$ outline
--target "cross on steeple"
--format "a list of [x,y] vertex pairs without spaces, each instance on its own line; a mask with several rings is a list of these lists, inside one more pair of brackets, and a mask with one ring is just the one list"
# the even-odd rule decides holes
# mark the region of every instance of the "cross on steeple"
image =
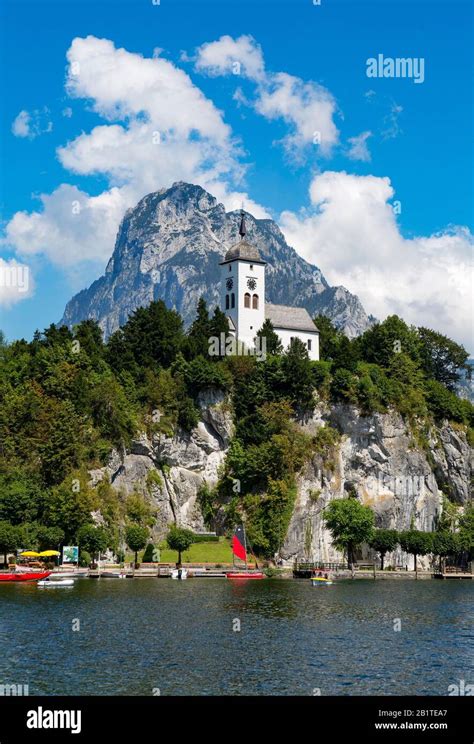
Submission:
[[239,230],[239,235],[241,236],[241,240],[243,240],[246,234],[245,216],[243,208],[241,210],[241,220]]

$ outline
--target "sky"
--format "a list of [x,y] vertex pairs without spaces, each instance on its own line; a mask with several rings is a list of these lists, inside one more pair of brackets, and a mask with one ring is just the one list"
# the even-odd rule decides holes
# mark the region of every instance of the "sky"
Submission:
[[60,319],[69,298],[104,273],[123,213],[146,194],[182,180],[200,184],[232,210],[244,206],[257,217],[273,217],[299,254],[319,267],[332,285],[343,285],[359,296],[367,312],[381,319],[395,312],[410,323],[436,328],[474,352],[472,290],[473,169],[472,8],[468,1],[348,0],[194,0],[41,0],[0,0],[1,167],[0,176],[0,326],[9,340],[26,337]]

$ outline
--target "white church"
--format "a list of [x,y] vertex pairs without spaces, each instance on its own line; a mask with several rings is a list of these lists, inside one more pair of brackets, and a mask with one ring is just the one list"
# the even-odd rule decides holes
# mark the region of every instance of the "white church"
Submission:
[[241,240],[228,250],[221,264],[221,308],[228,318],[230,333],[251,349],[255,344],[254,339],[266,319],[270,320],[285,350],[298,337],[306,346],[310,360],[319,360],[319,332],[305,308],[271,304],[265,302],[265,269],[266,263],[262,260],[256,247],[252,245],[245,239],[246,231],[244,213],[242,212],[239,232]]

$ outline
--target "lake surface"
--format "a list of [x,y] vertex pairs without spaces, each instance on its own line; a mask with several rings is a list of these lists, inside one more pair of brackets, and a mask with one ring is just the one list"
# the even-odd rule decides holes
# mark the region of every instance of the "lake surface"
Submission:
[[34,584],[0,585],[0,684],[29,684],[29,695],[151,695],[159,689],[161,695],[313,695],[319,689],[321,695],[446,695],[449,684],[474,681],[473,582],[449,581],[343,581],[330,587],[312,588],[309,581],[269,580],[237,584],[226,580],[196,579],[183,582],[152,578],[119,581],[78,579],[73,588],[39,589]]

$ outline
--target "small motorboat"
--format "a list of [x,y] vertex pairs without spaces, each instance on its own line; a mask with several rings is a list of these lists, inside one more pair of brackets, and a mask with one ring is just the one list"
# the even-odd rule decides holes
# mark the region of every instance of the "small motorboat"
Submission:
[[313,577],[311,580],[312,586],[324,586],[331,585],[334,583],[331,579],[327,579],[323,577]]
[[171,578],[177,580],[184,580],[188,578],[188,573],[187,569],[183,568],[176,568],[171,571]]
[[37,581],[45,579],[51,574],[51,571],[23,571],[19,570],[14,572],[2,573],[0,571],[0,581],[13,582]]
[[62,587],[68,586],[69,587],[74,585],[74,579],[66,578],[60,578],[62,577],[56,578],[50,577],[43,580],[38,581],[37,586],[41,588]]

